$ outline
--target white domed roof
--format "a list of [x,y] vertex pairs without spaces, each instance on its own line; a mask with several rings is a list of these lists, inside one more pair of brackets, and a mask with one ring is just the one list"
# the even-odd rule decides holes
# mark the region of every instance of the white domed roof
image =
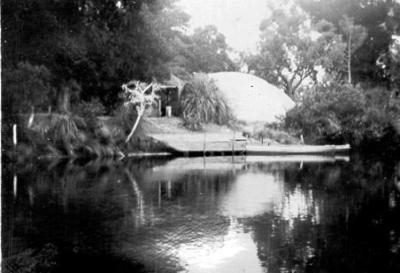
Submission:
[[282,90],[262,79],[253,75],[239,72],[219,72],[209,74],[209,77],[213,79],[220,90],[223,93],[232,109],[237,119],[249,122],[273,122],[277,121],[279,116],[283,116],[288,111],[296,105]]

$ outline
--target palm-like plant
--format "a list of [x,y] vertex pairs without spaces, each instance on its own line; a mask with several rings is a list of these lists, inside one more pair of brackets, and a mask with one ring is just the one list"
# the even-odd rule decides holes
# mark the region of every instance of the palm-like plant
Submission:
[[138,81],[131,81],[128,83],[122,85],[126,99],[125,104],[126,106],[131,105],[135,105],[138,116],[130,132],[125,141],[126,143],[130,140],[134,133],[145,111],[146,107],[151,107],[155,103],[159,96],[155,94],[159,89],[158,84],[154,83],[147,85]]
[[189,82],[184,87],[181,99],[182,115],[186,125],[188,127],[195,130],[201,128],[201,123],[215,123],[219,125],[229,125],[233,118],[232,112],[225,98],[216,85],[213,80],[209,78],[206,74],[199,73],[192,76]]
[[50,118],[50,122],[48,128],[43,132],[46,138],[50,140],[54,144],[59,147],[64,149],[70,157],[74,155],[74,147],[83,143],[86,139],[84,132],[87,126],[84,120],[77,116],[70,114],[52,114]]

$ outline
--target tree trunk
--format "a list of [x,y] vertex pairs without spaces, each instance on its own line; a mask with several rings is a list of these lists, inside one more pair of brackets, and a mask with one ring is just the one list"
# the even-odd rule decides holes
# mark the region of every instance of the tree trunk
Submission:
[[140,108],[142,108],[138,111],[138,115],[134,125],[130,133],[126,139],[125,143],[129,142],[129,141],[133,135],[143,115],[145,110],[145,106],[141,106]]
[[63,86],[62,85],[60,94],[58,96],[58,109],[60,113],[69,113],[70,107],[70,99],[71,95],[70,88],[66,86]]
[[351,35],[351,31],[350,30],[348,41],[348,51],[347,62],[348,78],[348,83],[350,84],[352,83],[351,66],[351,37],[352,39]]
[[285,94],[291,98],[292,98],[292,94],[291,90],[292,91],[290,86],[288,84],[284,84],[284,90]]

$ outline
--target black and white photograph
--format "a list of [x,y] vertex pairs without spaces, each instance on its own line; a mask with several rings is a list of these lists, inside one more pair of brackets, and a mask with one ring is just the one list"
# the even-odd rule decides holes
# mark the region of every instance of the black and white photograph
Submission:
[[400,0],[1,0],[1,187],[1,232],[0,273],[363,273],[400,273]]

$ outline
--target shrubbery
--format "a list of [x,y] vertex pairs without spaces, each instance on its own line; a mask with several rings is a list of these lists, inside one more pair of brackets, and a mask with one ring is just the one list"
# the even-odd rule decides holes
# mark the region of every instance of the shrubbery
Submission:
[[2,106],[3,112],[6,116],[11,114],[15,115],[19,113],[28,113],[31,111],[31,107],[35,107],[38,110],[47,110],[47,109],[55,95],[55,90],[52,84],[52,73],[44,66],[39,66],[33,65],[27,62],[20,62],[15,69],[3,69],[2,74],[3,85]]
[[328,85],[318,85],[305,92],[297,106],[288,113],[285,120],[285,125],[287,129],[303,134],[307,143],[343,143],[347,142],[355,145],[359,145],[365,142],[376,142],[384,138],[391,126],[394,117],[399,113],[398,108],[398,103],[391,97],[391,93],[385,89],[381,88],[374,88],[364,89],[348,85],[334,84]]
[[182,116],[184,120],[185,126],[193,130],[197,130],[201,128],[201,124],[208,123],[214,123],[220,125],[229,125],[231,120],[233,120],[233,114],[223,95],[219,90],[212,79],[211,79],[205,74],[198,73],[193,75],[183,89],[181,97],[181,102]]

